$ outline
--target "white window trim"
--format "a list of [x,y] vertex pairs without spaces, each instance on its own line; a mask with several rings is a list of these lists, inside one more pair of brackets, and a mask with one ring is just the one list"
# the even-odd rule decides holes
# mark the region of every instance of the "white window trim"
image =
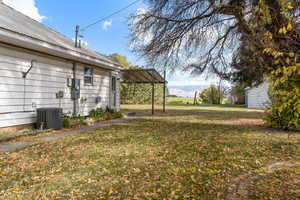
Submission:
[[[84,76],[83,81],[85,86],[93,86],[94,84],[94,71],[93,67],[84,67]],[[91,76],[87,76],[85,73],[85,69],[87,68],[90,68],[92,72],[92,75]],[[91,83],[86,83],[85,80],[86,76],[87,77],[91,78]]]

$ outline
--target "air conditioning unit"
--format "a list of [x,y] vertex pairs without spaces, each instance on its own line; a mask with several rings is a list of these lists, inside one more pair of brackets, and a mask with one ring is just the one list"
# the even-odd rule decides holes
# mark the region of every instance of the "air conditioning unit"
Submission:
[[62,108],[38,108],[37,111],[37,128],[46,129],[51,129],[58,130],[63,128],[63,112]]

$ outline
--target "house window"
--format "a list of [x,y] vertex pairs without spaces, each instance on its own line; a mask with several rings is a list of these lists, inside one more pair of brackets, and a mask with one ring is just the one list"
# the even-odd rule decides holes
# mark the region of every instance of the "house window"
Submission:
[[112,77],[112,91],[116,91],[116,77]]
[[117,92],[116,94],[117,86],[117,81],[116,76],[115,78],[113,75],[111,84],[112,96],[112,106],[115,108],[116,107],[117,99],[116,100],[117,96]]
[[93,85],[93,69],[90,67],[85,67],[84,70],[84,84],[87,85]]

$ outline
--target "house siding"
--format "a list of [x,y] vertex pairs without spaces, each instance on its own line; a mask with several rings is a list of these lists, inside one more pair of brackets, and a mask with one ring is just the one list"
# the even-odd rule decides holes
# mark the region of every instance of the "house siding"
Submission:
[[[101,107],[102,108],[106,108],[104,107],[110,106],[110,71],[105,71],[98,68],[93,67],[93,85],[85,85],[83,79],[84,75],[84,71],[85,65],[79,65],[78,64],[77,69],[76,77],[81,80],[81,97],[78,102],[78,110],[80,115],[84,116],[88,115],[89,111],[93,109]],[[98,97],[102,98],[101,99],[100,103],[96,103],[96,98]]]
[[257,87],[252,88],[247,91],[246,100],[247,104],[246,102],[248,108],[254,108],[263,109],[267,108],[270,101],[268,91],[269,87],[269,83],[268,82],[264,82],[264,83],[260,85]]
[[[73,78],[73,62],[62,59],[50,57],[46,55],[35,54],[35,52],[23,51],[17,48],[9,48],[6,46],[0,46],[0,128],[4,127],[27,124],[36,122],[36,108],[47,107],[59,107],[63,108],[64,114],[71,115],[73,111],[73,101],[71,98],[71,91],[67,84],[68,78]],[[77,64],[76,74],[76,78],[81,80],[81,98],[77,103],[77,110],[79,115],[84,116],[88,114],[91,109],[102,107],[110,106],[110,83],[111,75],[109,70],[105,70],[98,67],[89,66],[94,68],[94,84],[90,86],[85,86],[83,80],[85,64]],[[34,66],[28,74],[26,80],[22,76],[22,72],[26,72],[30,68],[31,60],[37,60]],[[63,90],[65,96],[61,99],[56,99],[56,93]],[[101,102],[97,104],[95,98],[101,96]]]

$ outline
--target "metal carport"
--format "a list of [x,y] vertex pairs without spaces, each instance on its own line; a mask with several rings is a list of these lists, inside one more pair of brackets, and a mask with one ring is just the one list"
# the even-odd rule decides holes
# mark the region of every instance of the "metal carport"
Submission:
[[167,85],[166,76],[166,71],[164,71],[164,75],[162,78],[161,74],[154,69],[125,69],[127,70],[122,70],[122,74],[121,83],[124,84],[151,84],[152,86],[152,115],[154,115],[154,109],[155,111],[154,104],[155,84],[163,84],[163,112],[167,111],[166,110],[166,83]]

